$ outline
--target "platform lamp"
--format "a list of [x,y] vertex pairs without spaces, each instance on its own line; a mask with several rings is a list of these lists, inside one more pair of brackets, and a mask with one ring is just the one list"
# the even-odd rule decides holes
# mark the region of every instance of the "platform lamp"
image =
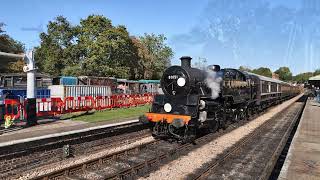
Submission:
[[27,65],[23,67],[23,71],[27,73],[27,98],[25,106],[26,115],[27,125],[30,126],[37,124],[36,107],[36,103],[35,92],[36,88],[35,83],[35,78],[36,70],[34,58],[34,51],[32,50],[24,54],[17,54],[2,52],[0,52],[0,56],[3,56],[11,58],[16,58],[21,59],[22,57],[26,64]]

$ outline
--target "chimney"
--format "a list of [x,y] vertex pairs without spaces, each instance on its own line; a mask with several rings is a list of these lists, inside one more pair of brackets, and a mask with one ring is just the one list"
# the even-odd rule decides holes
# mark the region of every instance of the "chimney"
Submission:
[[188,56],[183,56],[180,58],[181,62],[181,67],[187,68],[191,68],[191,60],[192,58]]

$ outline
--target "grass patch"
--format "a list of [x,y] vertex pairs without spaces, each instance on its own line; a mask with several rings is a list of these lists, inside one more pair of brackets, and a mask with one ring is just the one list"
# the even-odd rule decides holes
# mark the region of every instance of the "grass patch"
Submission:
[[63,115],[60,119],[69,119],[79,121],[91,122],[108,121],[115,120],[128,119],[132,118],[133,119],[137,118],[142,115],[146,112],[148,112],[151,107],[151,105],[145,105],[143,106],[134,107],[126,108],[122,108],[110,110],[99,111],[87,112],[77,113],[67,114]]

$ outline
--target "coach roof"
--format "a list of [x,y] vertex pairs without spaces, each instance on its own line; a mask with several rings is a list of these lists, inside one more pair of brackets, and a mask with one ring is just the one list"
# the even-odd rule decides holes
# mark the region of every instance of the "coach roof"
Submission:
[[277,83],[282,84],[289,84],[285,82],[280,80],[267,77],[253,73],[245,71],[247,72],[244,73],[248,73],[247,74],[255,76],[259,78],[260,80],[265,81]]

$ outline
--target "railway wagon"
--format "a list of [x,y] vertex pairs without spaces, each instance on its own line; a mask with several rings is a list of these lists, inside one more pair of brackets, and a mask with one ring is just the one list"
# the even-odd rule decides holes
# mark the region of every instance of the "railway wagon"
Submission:
[[[9,93],[7,94],[9,95],[5,98],[14,99],[22,99],[26,98],[27,90],[27,77],[26,73],[1,73],[0,76],[0,88],[3,94]],[[50,97],[50,90],[46,88],[48,88],[48,86],[52,85],[52,78],[49,78],[51,77],[44,74],[38,73],[36,75],[36,88],[37,86],[36,94],[36,98],[46,98]]]

